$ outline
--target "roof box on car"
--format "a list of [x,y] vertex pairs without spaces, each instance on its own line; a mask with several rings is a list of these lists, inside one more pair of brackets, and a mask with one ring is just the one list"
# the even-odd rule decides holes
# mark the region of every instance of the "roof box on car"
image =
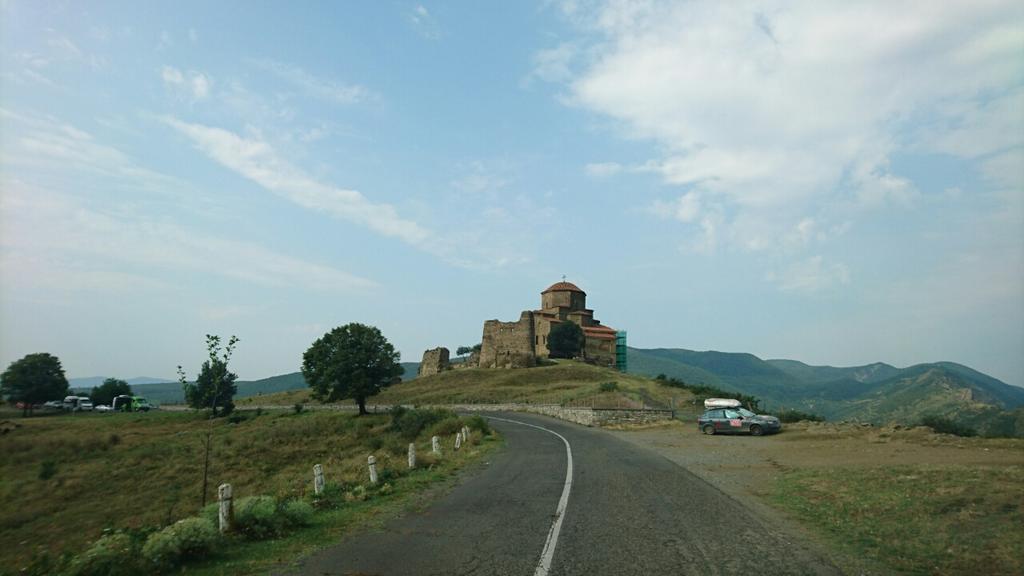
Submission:
[[740,401],[735,399],[709,398],[704,400],[704,409],[723,408],[737,408],[741,406]]

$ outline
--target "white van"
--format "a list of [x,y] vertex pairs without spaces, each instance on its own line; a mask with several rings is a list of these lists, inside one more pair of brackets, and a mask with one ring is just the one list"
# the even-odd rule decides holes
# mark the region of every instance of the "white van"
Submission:
[[62,403],[63,409],[69,411],[93,411],[93,405],[91,401],[88,397],[80,396],[66,396]]

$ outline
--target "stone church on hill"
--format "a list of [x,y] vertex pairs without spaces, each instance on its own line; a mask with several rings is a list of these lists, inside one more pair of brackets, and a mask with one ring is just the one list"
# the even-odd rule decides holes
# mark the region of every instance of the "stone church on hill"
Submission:
[[[519,320],[514,322],[485,321],[478,366],[482,368],[514,368],[535,366],[539,358],[548,358],[547,339],[553,325],[564,322],[573,322],[581,327],[585,338],[583,359],[601,366],[614,367],[624,364],[625,334],[602,324],[594,318],[594,311],[586,307],[586,293],[574,284],[563,281],[552,285],[542,292],[540,309],[522,312]],[[617,336],[624,359],[617,363]]]

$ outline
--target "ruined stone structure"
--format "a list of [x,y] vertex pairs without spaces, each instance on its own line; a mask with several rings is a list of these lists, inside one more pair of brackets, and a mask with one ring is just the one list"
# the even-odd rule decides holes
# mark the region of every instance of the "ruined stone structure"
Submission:
[[449,350],[444,347],[424,351],[423,357],[418,370],[418,376],[421,377],[436,374],[449,369],[450,365],[449,361],[450,355]]
[[562,281],[552,285],[541,294],[541,308],[533,311],[524,311],[517,322],[501,322],[497,320],[485,321],[479,365],[484,368],[515,368],[536,366],[538,358],[548,358],[547,338],[553,325],[563,322],[573,322],[582,328],[585,338],[585,345],[581,356],[586,361],[609,367],[616,367],[616,330],[602,324],[594,318],[594,311],[586,308],[586,294],[574,284]]

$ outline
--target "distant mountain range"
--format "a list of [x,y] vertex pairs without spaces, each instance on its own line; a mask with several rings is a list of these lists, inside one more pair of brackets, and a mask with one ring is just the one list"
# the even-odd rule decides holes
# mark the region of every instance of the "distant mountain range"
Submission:
[[[181,384],[177,381],[157,378],[139,377],[126,380],[136,395],[143,396],[152,402],[159,404],[184,403],[184,395]],[[308,387],[300,371],[253,381],[236,381],[237,390],[236,399]],[[92,388],[101,385],[107,377],[97,376],[96,377],[74,378],[68,380],[71,389],[86,393]],[[417,375],[419,363],[401,363],[405,371],[403,379],[413,378]]]
[[643,349],[629,348],[629,372],[653,376],[661,374],[695,384],[702,383],[758,397],[764,406],[771,409],[790,408],[816,413],[832,420],[847,419],[878,423],[890,421],[916,423],[922,416],[933,415],[949,417],[981,429],[997,426],[1009,426],[1008,422],[1024,421],[1024,388],[1012,386],[965,366],[950,362],[927,363],[901,369],[882,363],[850,367],[813,366],[797,361],[780,359],[764,360],[747,353],[702,352],[680,349]]
[[[105,376],[95,376],[91,377],[84,377],[68,379],[70,387],[78,389],[85,388],[90,388],[99,386],[109,377]],[[141,376],[124,380],[130,385],[137,385],[160,384],[170,383],[176,381],[166,379]]]

